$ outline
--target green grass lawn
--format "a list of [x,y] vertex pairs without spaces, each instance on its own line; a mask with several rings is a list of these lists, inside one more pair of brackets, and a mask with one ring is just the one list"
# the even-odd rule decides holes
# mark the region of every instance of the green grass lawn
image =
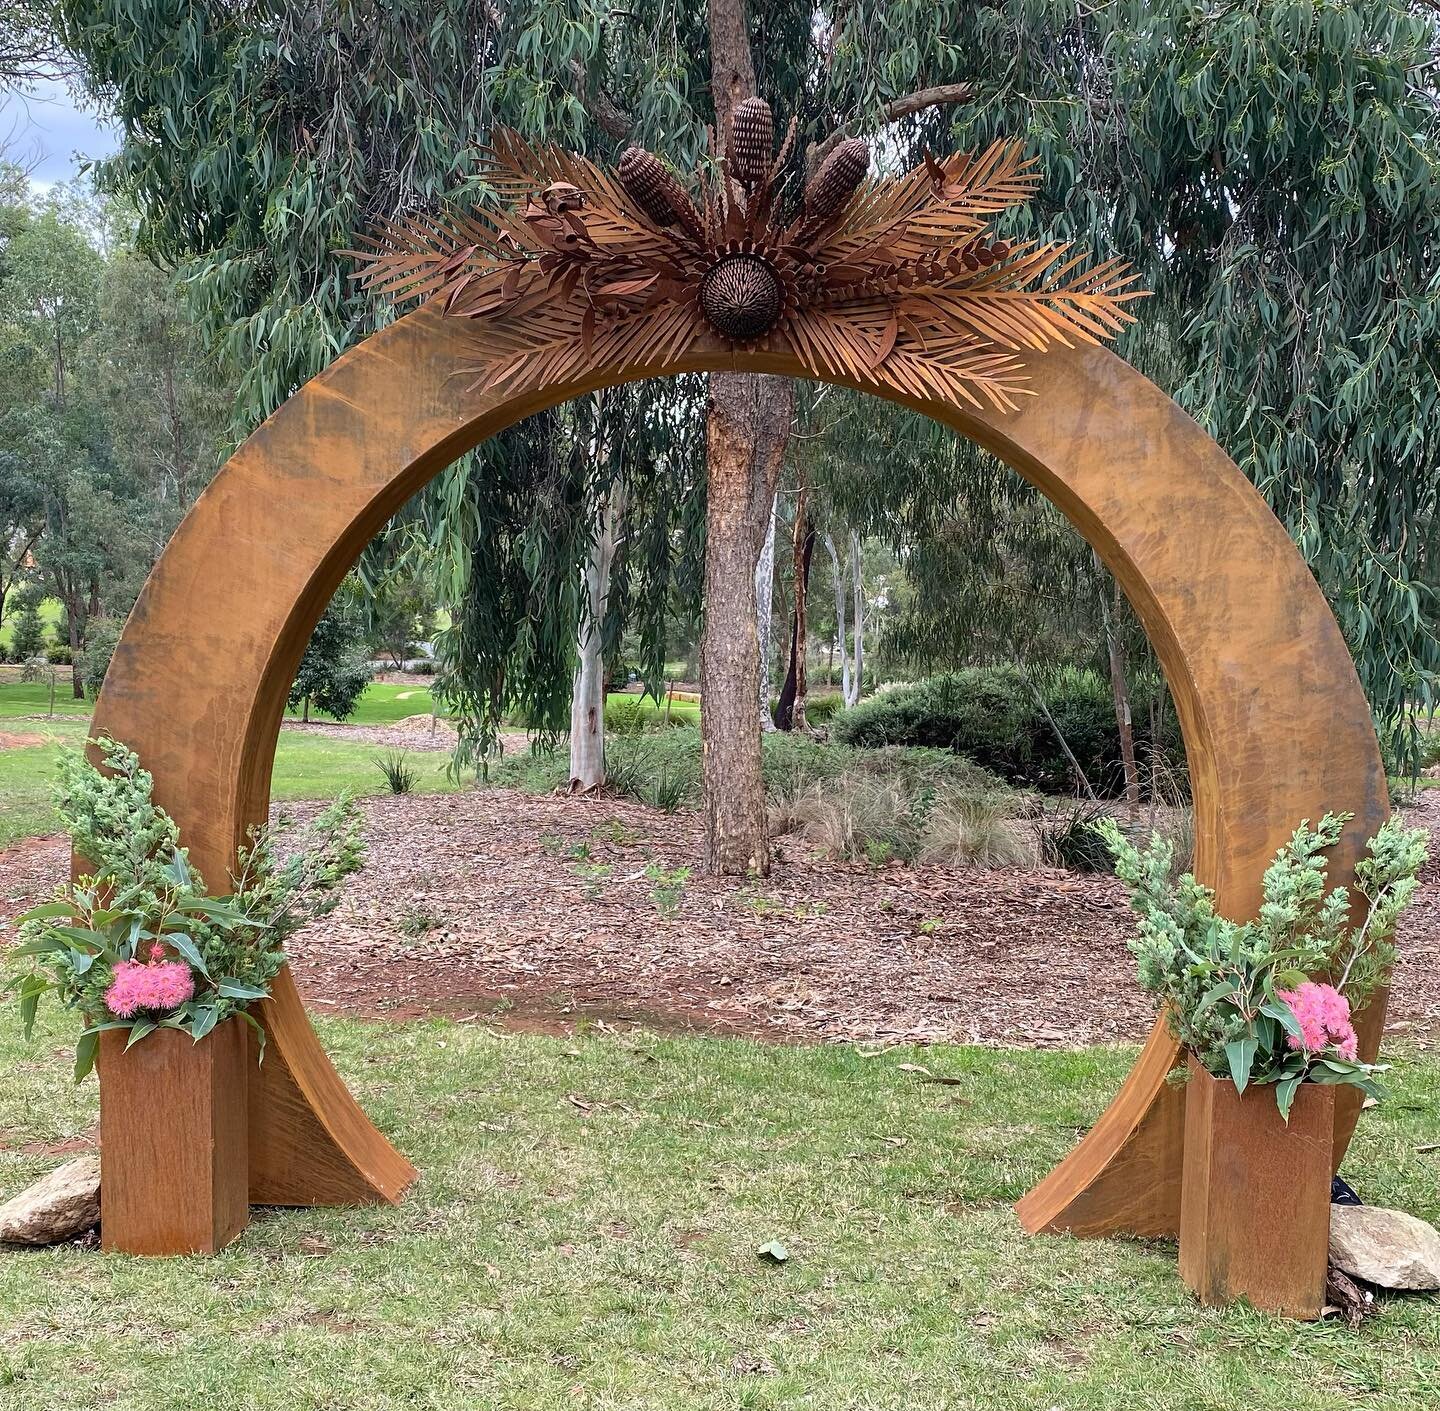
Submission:
[[[400,685],[372,682],[364,688],[354,713],[344,723],[356,725],[384,725],[415,715],[428,715],[432,712],[433,700],[429,687],[422,685]],[[333,719],[322,712],[312,709],[311,719],[321,721]],[[300,720],[301,711],[287,711],[287,718]]]
[[[272,798],[282,801],[335,798],[342,792],[369,795],[388,792],[388,786],[375,761],[386,751],[372,744],[352,743],[323,735],[283,731],[278,740],[272,782]],[[56,754],[65,745],[78,746],[85,736],[84,721],[25,722],[27,732],[53,735],[53,744],[0,751],[0,849],[20,839],[58,831],[59,823],[49,797]],[[449,755],[443,752],[409,752],[408,763],[417,776],[415,792],[451,791],[463,785],[445,776]]]
[[[0,721],[28,717],[45,717],[50,709],[50,691],[48,683],[26,683],[7,681],[0,684]],[[70,668],[58,667],[54,706],[55,714],[88,717],[93,708],[93,703],[87,700],[76,700],[73,696]],[[42,719],[37,726],[28,725],[9,727],[19,729],[41,729],[45,723]]]
[[[508,1035],[440,1022],[387,1026],[328,1021],[322,1033],[369,1112],[422,1169],[420,1185],[395,1209],[267,1211],[219,1258],[149,1261],[64,1249],[0,1254],[0,1401],[8,1411],[150,1411],[161,1406],[307,1411],[605,1408],[609,1411],[728,1411],[749,1408],[1234,1411],[1433,1407],[1440,1380],[1440,1300],[1395,1299],[1359,1331],[1198,1308],[1180,1282],[1170,1243],[1024,1236],[1009,1204],[1064,1152],[1122,1078],[1130,1052],[1029,1053],[934,1047],[863,1058],[853,1051],[589,1032],[570,1040]],[[70,1087],[63,1030],[48,1027],[32,1049],[0,1027],[1,1193],[18,1189],[50,1164],[15,1147],[70,1139],[94,1121],[95,1086]],[[1433,1058],[1399,1070],[1394,1103],[1369,1114],[1348,1169],[1368,1196],[1440,1219],[1440,1157],[1414,1149],[1433,1136],[1440,1067]],[[920,1084],[899,1069],[908,1060],[959,1078],[955,1086]],[[781,1266],[757,1258],[757,1247],[778,1239],[790,1253]]]

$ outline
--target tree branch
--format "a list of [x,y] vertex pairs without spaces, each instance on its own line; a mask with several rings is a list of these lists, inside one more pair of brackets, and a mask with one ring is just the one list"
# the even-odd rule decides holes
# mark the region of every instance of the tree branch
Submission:
[[[957,105],[970,101],[975,92],[974,84],[966,83],[955,83],[917,90],[892,101],[883,108],[880,115],[883,122],[889,124],[932,108]],[[807,154],[807,167],[813,172],[830,152],[852,133],[855,123],[839,125],[823,142],[810,144]]]
[[589,89],[588,76],[584,67],[578,60],[572,59],[569,64],[576,95],[587,112],[603,131],[616,140],[622,140],[628,137],[633,129],[633,118],[618,105],[608,92],[602,87],[592,94]]

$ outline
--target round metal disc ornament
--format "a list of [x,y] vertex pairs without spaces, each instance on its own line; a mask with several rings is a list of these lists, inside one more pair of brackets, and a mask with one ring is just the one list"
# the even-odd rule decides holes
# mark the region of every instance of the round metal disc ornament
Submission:
[[781,283],[775,272],[765,260],[751,254],[735,253],[721,258],[703,276],[700,289],[700,307],[707,321],[721,336],[736,342],[754,341],[768,333],[778,321],[782,310],[783,298]]

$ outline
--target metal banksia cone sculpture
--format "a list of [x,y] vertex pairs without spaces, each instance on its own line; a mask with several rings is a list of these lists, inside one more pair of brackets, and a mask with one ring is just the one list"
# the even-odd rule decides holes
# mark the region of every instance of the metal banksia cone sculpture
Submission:
[[724,154],[687,187],[654,153],[631,146],[612,172],[552,145],[532,145],[503,128],[483,154],[482,174],[504,208],[406,217],[383,224],[356,252],[361,287],[399,303],[439,295],[445,313],[472,322],[476,335],[475,385],[512,394],[575,374],[673,360],[707,335],[741,349],[784,348],[815,371],[920,398],[935,396],[1010,411],[1028,391],[1024,354],[1052,346],[1103,342],[1132,320],[1124,305],[1144,294],[1128,265],[1118,258],[1097,262],[1053,241],[1012,244],[992,236],[992,218],[1030,199],[1039,175],[1014,142],[997,142],[982,153],[932,158],[899,179],[869,181],[870,147],[856,137],[835,144],[791,204],[782,175],[794,145],[794,121],[777,154],[771,112],[764,100],[749,99],[736,108]]

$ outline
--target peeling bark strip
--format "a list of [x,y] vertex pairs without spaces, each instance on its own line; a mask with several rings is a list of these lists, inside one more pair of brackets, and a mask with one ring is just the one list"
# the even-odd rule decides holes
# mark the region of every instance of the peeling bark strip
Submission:
[[604,621],[607,613],[611,571],[618,542],[618,528],[624,513],[625,488],[618,480],[607,493],[599,513],[600,522],[583,570],[584,593],[570,723],[570,775],[568,786],[570,793],[590,792],[603,786],[606,780],[604,744],[605,676],[603,653]]
[[775,725],[770,713],[771,655],[776,526],[778,509],[778,495],[772,497],[766,535],[756,567],[756,615],[760,661],[758,708],[762,732],[775,730]]

